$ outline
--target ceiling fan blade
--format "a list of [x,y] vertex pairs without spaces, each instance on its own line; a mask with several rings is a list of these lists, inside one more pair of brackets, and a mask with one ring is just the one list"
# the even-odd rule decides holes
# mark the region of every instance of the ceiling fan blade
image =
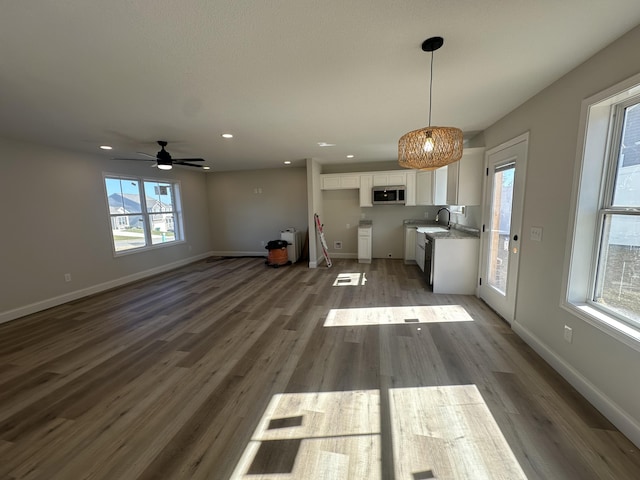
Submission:
[[148,157],[154,159],[156,159],[156,155],[146,154],[148,153],[142,152],[136,152],[136,154]]
[[198,168],[202,168],[202,165],[194,164],[186,162],[180,161],[174,161],[173,164],[176,165],[185,166],[189,166]]
[[149,161],[156,160],[155,157],[149,159],[135,158],[124,158],[114,157],[111,159],[116,160],[135,161]]
[[205,161],[204,159],[200,158],[173,158],[173,160],[174,162],[179,161],[185,161],[189,162],[198,161]]

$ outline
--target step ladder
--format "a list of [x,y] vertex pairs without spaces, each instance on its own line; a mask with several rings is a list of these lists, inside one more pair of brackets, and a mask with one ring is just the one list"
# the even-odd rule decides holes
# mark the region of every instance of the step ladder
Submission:
[[320,221],[319,215],[316,213],[314,213],[314,216],[316,227],[317,232],[319,236],[322,250],[325,261],[326,261],[327,267],[331,267],[332,263],[328,253],[328,249],[323,230],[323,225]]

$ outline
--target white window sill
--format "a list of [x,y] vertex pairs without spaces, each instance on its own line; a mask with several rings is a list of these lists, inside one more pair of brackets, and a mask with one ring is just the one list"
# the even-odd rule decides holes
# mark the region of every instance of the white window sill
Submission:
[[620,341],[636,351],[640,352],[640,329],[633,327],[626,323],[590,306],[584,303],[574,303],[564,302],[561,307],[595,327],[604,333]]

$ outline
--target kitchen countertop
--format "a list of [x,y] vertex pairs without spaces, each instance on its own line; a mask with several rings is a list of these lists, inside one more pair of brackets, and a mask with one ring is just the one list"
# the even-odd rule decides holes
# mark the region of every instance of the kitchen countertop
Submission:
[[479,238],[479,231],[475,231],[474,229],[468,229],[452,228],[446,231],[436,232],[422,230],[421,226],[416,229],[419,233],[421,230],[428,236],[434,240],[441,239],[470,239]]

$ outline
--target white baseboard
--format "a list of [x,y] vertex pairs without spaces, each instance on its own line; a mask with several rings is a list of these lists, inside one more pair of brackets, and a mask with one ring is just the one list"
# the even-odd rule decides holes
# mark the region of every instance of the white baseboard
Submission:
[[640,448],[640,423],[607,396],[574,368],[551,350],[535,335],[515,321],[512,325],[513,330],[546,361],[577,390],[597,409],[637,446]]
[[6,322],[59,305],[120,286],[187,265],[211,256],[211,253],[205,253],[143,271],[95,285],[84,288],[58,296],[40,301],[8,311],[0,312],[0,324]]
[[210,252],[211,257],[212,256],[235,257],[267,257],[268,253],[265,251],[254,252],[248,251],[214,251]]
[[357,253],[330,253],[330,257],[332,258],[341,259],[356,259],[358,258]]
[[321,255],[314,260],[316,261],[310,260],[309,263],[309,268],[316,268],[321,265],[324,261],[324,256]]

